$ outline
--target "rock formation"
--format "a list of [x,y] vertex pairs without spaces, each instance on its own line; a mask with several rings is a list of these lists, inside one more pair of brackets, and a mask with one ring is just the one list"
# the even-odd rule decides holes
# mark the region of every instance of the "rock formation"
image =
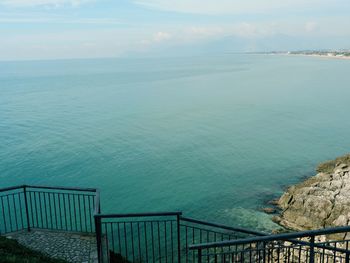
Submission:
[[289,229],[296,230],[303,230],[324,228],[325,227],[350,225],[350,155],[346,155],[335,160],[326,162],[319,165],[317,169],[318,174],[297,185],[290,187],[282,196],[278,201],[278,205],[282,211],[280,215],[274,217],[274,221]]

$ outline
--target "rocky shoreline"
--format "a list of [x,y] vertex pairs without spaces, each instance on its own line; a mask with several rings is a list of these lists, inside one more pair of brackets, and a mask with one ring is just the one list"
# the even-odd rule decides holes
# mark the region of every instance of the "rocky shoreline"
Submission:
[[326,227],[350,225],[350,154],[349,154],[321,164],[316,168],[317,175],[309,178],[305,181],[290,187],[276,202],[277,207],[281,210],[280,214],[273,217],[273,221],[287,229],[294,230],[302,230],[317,229]]

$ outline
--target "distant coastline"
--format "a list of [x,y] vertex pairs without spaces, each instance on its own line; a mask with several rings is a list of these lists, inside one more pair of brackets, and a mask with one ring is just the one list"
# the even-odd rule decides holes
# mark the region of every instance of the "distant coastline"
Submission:
[[284,53],[284,55],[295,56],[300,56],[315,57],[331,59],[335,59],[350,60],[350,56],[340,55],[335,55],[331,53],[327,54],[312,54],[294,53]]
[[325,51],[321,51],[314,50],[310,51],[281,51],[261,52],[256,52],[252,54],[260,54],[277,55],[298,56],[302,56],[315,57],[324,58],[350,60],[350,50],[332,51],[329,50]]

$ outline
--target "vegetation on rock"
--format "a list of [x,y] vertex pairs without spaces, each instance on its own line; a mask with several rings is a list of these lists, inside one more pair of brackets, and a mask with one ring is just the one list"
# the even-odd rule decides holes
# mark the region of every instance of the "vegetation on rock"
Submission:
[[347,155],[340,157],[339,157],[334,160],[330,160],[322,163],[317,166],[316,171],[319,173],[330,173],[334,170],[336,166],[342,163],[345,164],[350,165],[350,154],[347,154]]

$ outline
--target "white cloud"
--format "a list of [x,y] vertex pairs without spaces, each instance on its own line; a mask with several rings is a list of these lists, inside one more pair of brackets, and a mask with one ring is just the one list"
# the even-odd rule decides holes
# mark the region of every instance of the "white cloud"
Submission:
[[31,17],[0,17],[0,23],[7,24],[18,24],[16,23],[23,24],[23,23],[30,24],[37,24],[41,23],[58,24],[83,24],[104,25],[119,25],[124,24],[124,23],[116,19],[110,18],[88,18],[74,19],[63,17],[43,17],[39,18]]
[[313,32],[318,29],[318,23],[313,21],[309,22],[308,21],[305,25],[305,31],[310,33]]
[[117,57],[133,50],[137,50],[139,41],[144,36],[137,31],[130,29],[107,29],[103,30],[88,30],[87,31],[73,30],[61,31],[59,34],[55,32],[49,33],[37,33],[39,34],[24,33],[0,37],[0,60],[29,59],[45,59],[68,58]]
[[149,8],[167,11],[203,14],[228,14],[251,13],[265,13],[271,11],[284,9],[287,11],[296,10],[299,8],[315,8],[331,6],[342,4],[350,5],[344,0],[335,0],[331,1],[327,0],[254,0],[176,0],[172,1],[166,0],[132,0],[137,4]]
[[75,7],[80,6],[80,5],[91,1],[92,0],[0,0],[0,5],[1,5],[9,7],[35,7],[37,6],[50,7],[57,8],[55,7],[70,6]]
[[153,40],[156,42],[160,42],[168,40],[172,38],[172,35],[170,33],[166,32],[160,32],[162,31],[158,32],[153,36]]

